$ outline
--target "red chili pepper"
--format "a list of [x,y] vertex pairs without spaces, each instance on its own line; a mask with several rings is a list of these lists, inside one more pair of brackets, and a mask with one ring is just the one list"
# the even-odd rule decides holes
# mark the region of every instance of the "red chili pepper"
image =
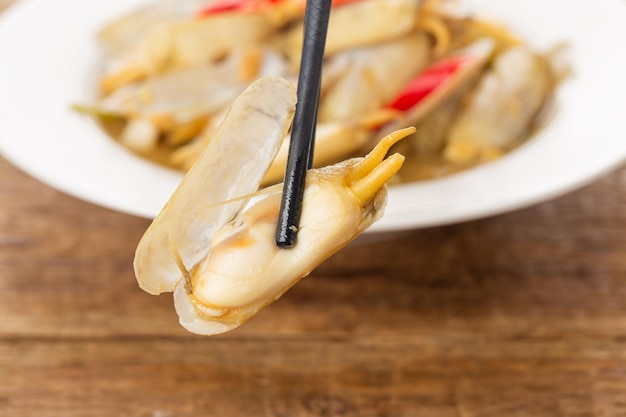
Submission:
[[457,56],[452,58],[441,61],[435,64],[411,80],[398,96],[393,100],[389,107],[396,110],[405,111],[410,109],[418,104],[439,87],[451,78],[463,64],[467,61],[468,57]]
[[253,12],[262,10],[281,0],[221,0],[210,5],[200,10],[197,14],[198,17],[206,17],[218,13],[230,11]]
[[[221,0],[210,5],[200,10],[197,14],[198,17],[206,17],[218,13],[230,11],[253,12],[259,11],[285,0]],[[337,7],[356,2],[362,0],[332,0],[332,7]],[[302,8],[305,8],[306,4],[305,0],[302,0]]]
[[360,1],[362,0],[332,0],[332,7],[337,7],[348,4]]

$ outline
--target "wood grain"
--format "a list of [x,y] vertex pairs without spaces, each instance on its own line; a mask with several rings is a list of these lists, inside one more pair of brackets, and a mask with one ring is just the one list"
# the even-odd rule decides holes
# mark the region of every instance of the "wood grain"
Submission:
[[373,242],[356,242],[338,253],[279,300],[238,330],[211,339],[192,335],[178,327],[170,296],[149,296],[137,288],[131,266],[134,247],[149,222],[78,201],[37,182],[0,159],[0,416],[139,416],[143,417],[224,416],[417,416],[436,417],[535,416],[626,416],[626,249],[626,171],[621,170],[573,194],[531,208],[485,220],[422,230]]

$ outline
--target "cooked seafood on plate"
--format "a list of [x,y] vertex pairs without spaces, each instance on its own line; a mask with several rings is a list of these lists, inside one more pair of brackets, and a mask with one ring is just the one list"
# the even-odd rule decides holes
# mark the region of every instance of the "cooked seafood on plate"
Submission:
[[[427,61],[392,98],[395,105],[380,105],[352,120],[321,120],[317,130],[316,166],[367,152],[377,139],[398,128],[414,125],[418,132],[393,147],[407,158],[400,172],[392,179],[385,216],[368,229],[368,234],[442,225],[500,214],[550,199],[582,186],[623,163],[626,152],[622,98],[625,94],[626,55],[618,53],[626,36],[626,4],[623,0],[566,0],[510,2],[495,0],[431,0],[418,3],[412,33],[420,33],[427,52],[397,57],[393,48],[384,45],[406,39],[409,33],[346,50],[328,51],[323,75],[325,111],[329,118],[342,95],[332,89],[373,83],[354,95],[367,104],[393,95],[377,91],[380,79],[394,85],[406,68],[427,56]],[[173,192],[199,152],[209,141],[230,103],[256,76],[281,75],[293,82],[298,52],[291,52],[287,36],[301,26],[302,3],[200,0],[112,0],[93,2],[78,0],[20,0],[3,13],[0,24],[0,115],[4,134],[0,136],[0,154],[34,177],[73,196],[121,212],[153,219]],[[168,69],[103,90],[103,81],[122,71],[155,26],[184,24],[187,20],[217,19],[228,4],[232,14],[261,3],[274,28],[259,47],[238,48],[204,64]],[[187,80],[207,74],[239,75],[248,82],[227,81],[176,87],[178,71],[194,73]],[[538,113],[533,115],[532,103],[543,98],[544,80],[529,90],[522,88],[529,74],[546,69],[550,86]],[[136,153],[111,138],[110,131],[117,140],[129,125],[124,139],[138,145],[155,143]],[[566,75],[554,61],[553,48],[565,43]],[[335,4],[331,18],[362,3],[356,0]],[[280,181],[284,172],[277,162],[268,173],[267,184]],[[497,66],[495,61],[506,50],[519,47],[531,54],[515,52]],[[481,118],[459,118],[451,141],[452,122],[463,109]],[[173,77],[167,88],[141,89],[141,85],[159,85],[161,77]],[[517,114],[531,114],[530,121],[515,122]],[[490,113],[509,112],[505,117],[492,117],[481,110],[488,108]],[[381,52],[388,58],[380,61],[367,54]],[[100,109],[102,99],[115,103],[111,108]],[[476,59],[454,61],[465,52]],[[460,126],[473,126],[465,139]],[[520,137],[503,139],[500,130]],[[376,69],[370,70],[364,61],[373,59]],[[268,8],[280,5],[279,13],[267,13]],[[87,114],[74,111],[71,105],[80,105]],[[377,69],[389,63],[394,66],[392,71]],[[128,101],[118,90],[128,88]],[[519,68],[519,74],[509,72],[509,67]],[[198,99],[188,92],[203,92]],[[351,20],[350,25],[368,22]],[[466,142],[481,138],[469,147]],[[489,73],[491,81],[481,81]]]
[[[332,9],[323,71],[314,164],[319,166],[364,153],[380,136],[404,126],[415,125],[418,131],[400,146],[408,159],[398,177],[403,181],[437,177],[495,159],[519,145],[532,134],[560,75],[555,70],[548,51],[535,52],[516,35],[501,25],[474,17],[444,0],[334,0]],[[102,28],[98,37],[106,57],[100,84],[101,97],[93,103],[80,103],[77,108],[99,118],[112,136],[129,149],[155,161],[186,172],[215,137],[217,129],[236,96],[255,80],[267,76],[279,76],[296,83],[302,39],[304,0],[160,0],[124,15]],[[267,184],[281,182],[287,151],[286,140],[263,181]]]
[[382,216],[387,197],[385,184],[402,166],[404,159],[399,153],[384,158],[391,146],[414,130],[409,127],[386,136],[365,158],[356,158],[308,172],[299,229],[299,243],[294,248],[280,249],[274,244],[283,186],[277,185],[256,192],[291,124],[295,109],[296,95],[292,84],[282,78],[268,77],[257,80],[237,98],[213,137],[163,209],[146,231],[137,248],[134,264],[139,285],[149,293],[173,292],[176,309],[182,325],[190,331],[200,334],[218,334],[237,327],[277,298],[327,258],[352,240]]

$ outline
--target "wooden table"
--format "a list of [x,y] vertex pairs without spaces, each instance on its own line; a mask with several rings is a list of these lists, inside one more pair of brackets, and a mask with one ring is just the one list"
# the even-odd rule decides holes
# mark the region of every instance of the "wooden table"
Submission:
[[431,417],[546,416],[626,416],[626,170],[618,171],[578,192],[535,207],[489,219],[417,231],[393,239],[347,247],[243,327],[219,337],[197,337],[179,328],[170,295],[153,297],[138,289],[131,266],[134,248],[149,222],[84,203],[41,184],[0,159],[0,416],[126,416],[149,417],[218,416],[414,416]]

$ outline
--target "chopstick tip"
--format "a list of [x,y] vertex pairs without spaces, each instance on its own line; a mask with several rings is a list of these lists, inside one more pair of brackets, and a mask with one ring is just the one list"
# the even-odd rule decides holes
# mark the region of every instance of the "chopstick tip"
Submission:
[[284,249],[288,249],[294,247],[296,243],[297,237],[298,228],[295,226],[290,226],[281,229],[275,239],[275,243],[279,248]]

